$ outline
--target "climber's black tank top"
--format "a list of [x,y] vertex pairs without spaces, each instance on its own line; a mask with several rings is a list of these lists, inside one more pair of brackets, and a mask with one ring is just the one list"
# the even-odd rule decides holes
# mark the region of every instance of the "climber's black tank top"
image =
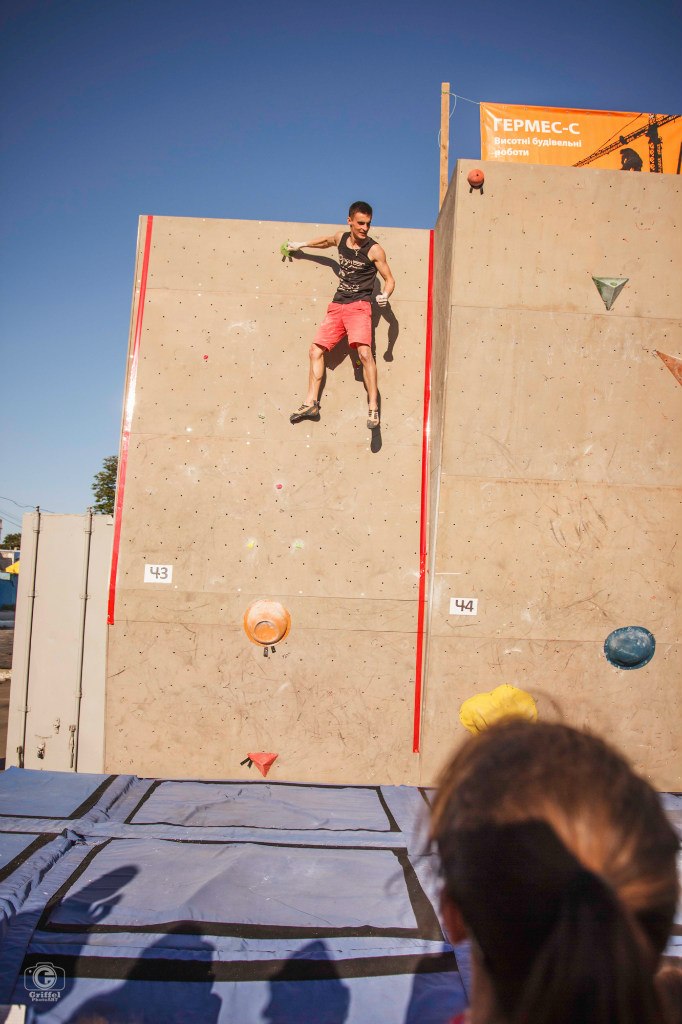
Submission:
[[339,280],[339,285],[332,301],[336,303],[348,303],[371,299],[377,272],[375,264],[368,258],[367,253],[375,243],[374,239],[368,237],[357,252],[354,248],[350,248],[348,242],[351,232],[345,232],[338,245],[340,267]]

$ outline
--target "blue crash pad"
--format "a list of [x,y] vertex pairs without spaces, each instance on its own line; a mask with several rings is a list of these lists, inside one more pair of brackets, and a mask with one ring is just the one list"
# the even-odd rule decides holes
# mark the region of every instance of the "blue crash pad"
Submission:
[[433,857],[425,848],[428,791],[410,787],[336,786],[279,783],[174,781],[10,769],[0,778],[0,1002],[28,1005],[27,1021],[76,1022],[99,1017],[114,1022],[184,1021],[295,1024],[308,1020],[321,1024],[445,1024],[466,1005],[465,990],[452,946],[446,941],[436,912],[438,885]]

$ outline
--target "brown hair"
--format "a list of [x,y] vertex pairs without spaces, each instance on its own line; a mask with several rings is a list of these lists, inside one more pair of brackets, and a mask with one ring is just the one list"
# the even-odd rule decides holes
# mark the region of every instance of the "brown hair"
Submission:
[[510,719],[467,741],[443,772],[432,811],[431,834],[441,858],[445,897],[458,907],[481,951],[500,1009],[508,1020],[542,1024],[656,1024],[664,1020],[652,980],[672,926],[678,893],[675,859],[679,843],[652,787],[635,774],[623,758],[599,738],[564,725]]
[[666,1010],[669,1024],[682,1024],[682,968],[671,966],[664,966],[656,977],[656,987],[662,1003]]
[[352,219],[356,212],[367,216],[372,217],[373,213],[372,207],[367,203],[363,201],[356,201],[350,205],[348,216]]

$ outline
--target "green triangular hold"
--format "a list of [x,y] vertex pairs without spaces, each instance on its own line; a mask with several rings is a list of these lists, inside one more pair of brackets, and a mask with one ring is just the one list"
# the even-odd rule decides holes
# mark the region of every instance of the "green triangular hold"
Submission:
[[607,310],[611,309],[616,299],[629,279],[627,278],[618,278],[594,277],[592,278],[603,300]]

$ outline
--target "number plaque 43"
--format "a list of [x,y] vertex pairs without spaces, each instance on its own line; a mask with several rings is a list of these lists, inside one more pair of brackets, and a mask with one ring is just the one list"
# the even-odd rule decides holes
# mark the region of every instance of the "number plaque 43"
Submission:
[[144,571],[144,583],[161,583],[168,584],[172,582],[173,565],[146,564]]

